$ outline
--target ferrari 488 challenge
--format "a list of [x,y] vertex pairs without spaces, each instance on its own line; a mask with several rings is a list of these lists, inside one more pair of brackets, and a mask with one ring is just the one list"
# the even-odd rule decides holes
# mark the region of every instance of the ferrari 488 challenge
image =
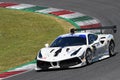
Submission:
[[[99,33],[97,34],[89,32],[76,32],[74,31],[79,31],[79,29],[72,29],[71,28],[71,33],[61,35],[56,38],[50,45],[46,45],[46,47],[41,49],[40,50],[36,58],[36,70],[47,69],[64,68],[70,68],[79,67],[87,64],[91,64],[93,62],[109,57],[113,55],[114,55],[115,43],[114,38],[112,34],[107,34]],[[97,29],[111,29],[115,31],[113,32],[116,32],[116,26],[111,26],[113,27],[104,27],[98,28]],[[81,30],[85,30],[96,29],[97,28],[95,28],[92,28],[88,29],[80,29]]]

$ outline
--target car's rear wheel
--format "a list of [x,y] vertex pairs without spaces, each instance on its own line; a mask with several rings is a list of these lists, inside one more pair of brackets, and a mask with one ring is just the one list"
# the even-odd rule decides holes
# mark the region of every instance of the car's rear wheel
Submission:
[[86,57],[86,62],[88,65],[92,63],[92,59],[93,55],[92,57],[92,52],[89,48],[86,52],[85,59]]
[[114,55],[115,44],[114,41],[111,41],[109,45],[109,55],[112,56]]

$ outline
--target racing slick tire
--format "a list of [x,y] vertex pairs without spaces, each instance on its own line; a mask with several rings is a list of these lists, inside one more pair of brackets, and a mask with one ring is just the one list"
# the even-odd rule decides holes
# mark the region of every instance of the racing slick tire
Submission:
[[114,55],[115,51],[114,53],[115,45],[115,44],[113,40],[111,41],[110,42],[109,46],[108,50],[109,48],[109,53],[110,57]]
[[92,52],[89,48],[86,52],[85,58],[86,60],[87,65],[91,64],[92,62],[92,56],[93,58],[92,53]]

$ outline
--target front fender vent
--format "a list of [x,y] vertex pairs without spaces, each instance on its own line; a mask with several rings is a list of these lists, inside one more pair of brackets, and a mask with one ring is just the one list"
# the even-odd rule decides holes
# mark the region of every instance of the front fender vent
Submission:
[[79,49],[72,53],[71,56],[73,56],[77,54],[81,48],[79,48]]
[[59,53],[61,53],[62,49],[61,47],[60,49],[56,51],[54,56],[58,56]]

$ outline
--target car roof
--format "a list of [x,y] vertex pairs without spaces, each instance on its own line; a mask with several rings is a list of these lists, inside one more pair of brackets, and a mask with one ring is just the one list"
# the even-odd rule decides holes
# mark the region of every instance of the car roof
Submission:
[[63,38],[66,37],[77,37],[81,35],[85,35],[85,36],[91,33],[81,32],[76,32],[78,33],[70,34],[72,33],[65,34],[58,36]]

